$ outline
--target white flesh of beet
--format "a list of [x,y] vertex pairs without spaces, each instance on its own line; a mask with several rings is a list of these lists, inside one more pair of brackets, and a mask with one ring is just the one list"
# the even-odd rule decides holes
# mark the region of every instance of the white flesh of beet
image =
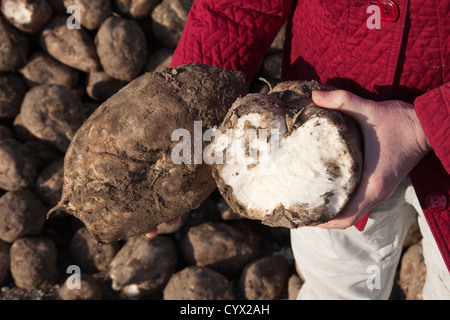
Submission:
[[[335,214],[341,209],[347,198],[346,186],[352,178],[351,169],[353,162],[349,155],[344,154],[345,147],[339,134],[339,130],[327,118],[313,118],[295,130],[288,136],[282,137],[286,132],[285,119],[279,119],[273,128],[279,128],[280,134],[279,151],[275,161],[263,161],[254,166],[255,158],[245,157],[244,161],[249,162],[240,164],[241,160],[237,159],[238,155],[231,153],[227,153],[227,164],[222,168],[221,175],[225,183],[232,188],[238,201],[249,209],[255,209],[263,215],[270,215],[274,209],[281,205],[288,209],[293,209],[295,205],[308,204],[307,210],[325,205],[325,199],[323,195],[332,191],[333,195],[326,205],[327,210]],[[248,121],[255,127],[260,128],[260,114],[250,114],[241,118],[238,122],[237,129],[243,129],[244,123]],[[338,179],[330,179],[327,165],[331,162],[336,162],[342,172]],[[245,143],[243,137],[231,141],[227,148],[232,150]],[[266,143],[265,147],[258,143],[259,157],[263,151],[270,157],[270,143]]]

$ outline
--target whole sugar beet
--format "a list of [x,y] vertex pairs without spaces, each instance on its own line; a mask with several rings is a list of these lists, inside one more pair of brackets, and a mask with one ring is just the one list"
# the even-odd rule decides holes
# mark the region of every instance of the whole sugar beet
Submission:
[[0,14],[0,72],[15,72],[25,64],[28,51],[29,47],[29,42],[27,38],[21,33],[9,24],[5,18]]
[[5,118],[14,118],[20,111],[20,107],[23,99],[26,92],[26,88],[24,83],[18,75],[5,73],[0,73],[0,119]]
[[28,87],[31,88],[38,85],[53,84],[64,86],[74,90],[80,77],[80,72],[61,63],[43,52],[37,52],[30,57],[27,63],[20,71]]
[[0,198],[0,212],[2,213],[0,216],[0,239],[6,242],[11,243],[25,236],[38,234],[42,231],[45,221],[46,209],[36,196],[28,188],[15,191],[9,191]]
[[16,240],[12,245],[10,251],[10,255],[11,265],[10,263],[11,274],[17,287],[27,290],[42,289],[48,289],[58,281],[59,275],[57,260],[57,251],[55,243],[51,239],[41,236],[29,236]]
[[155,7],[151,14],[153,35],[159,43],[160,42],[164,47],[175,49],[184,29],[191,3],[189,1],[173,0],[164,0]]
[[48,143],[62,152],[65,152],[69,144],[75,133],[85,120],[84,107],[79,97],[68,88],[63,86],[51,84],[37,86],[28,91],[23,100],[19,116],[24,127],[35,137]]
[[182,142],[172,140],[173,133],[188,131],[193,137],[194,121],[201,121],[203,128],[212,128],[220,123],[233,102],[247,91],[245,77],[242,73],[207,65],[191,64],[178,67],[166,68],[159,72],[147,73],[134,80],[104,103],[94,112],[77,132],[68,149],[65,157],[62,201],[50,213],[60,208],[82,220],[89,231],[100,244],[134,236],[149,231],[164,222],[198,207],[216,187],[209,165],[194,162],[183,164],[171,160],[173,148]]
[[147,45],[144,33],[139,25],[134,20],[115,17],[110,17],[103,23],[97,33],[95,41],[97,51],[102,67],[109,76],[124,81],[131,81],[139,75],[145,64],[147,55]]
[[48,22],[52,15],[52,11],[51,7],[46,0],[1,0],[1,10],[6,19],[15,27],[23,32],[32,33],[38,32],[42,26],[43,26]]
[[46,26],[41,30],[39,38],[41,47],[51,56],[55,59],[64,64],[75,69],[85,72],[89,72],[98,71],[100,68],[100,63],[98,59],[94,42],[88,33],[84,28],[78,29],[69,29],[67,26],[67,16],[54,16]]
[[37,175],[37,167],[35,157],[25,145],[13,139],[5,139],[0,141],[0,188],[8,191],[31,187],[34,183]]
[[71,6],[77,6],[80,11],[80,24],[90,30],[95,30],[99,28],[102,22],[112,14],[111,4],[111,0],[63,0],[64,5],[67,9]]
[[122,15],[132,18],[136,20],[142,20],[149,17],[154,9],[160,2],[160,0],[112,0],[112,3],[116,11]]

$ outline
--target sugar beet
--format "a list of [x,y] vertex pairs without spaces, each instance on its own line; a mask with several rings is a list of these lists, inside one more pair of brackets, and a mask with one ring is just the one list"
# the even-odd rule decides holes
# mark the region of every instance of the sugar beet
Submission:
[[234,211],[248,218],[260,220],[267,225],[294,228],[305,225],[315,225],[327,222],[339,214],[347,202],[359,182],[362,166],[362,140],[357,126],[353,120],[337,111],[320,108],[312,102],[311,94],[312,90],[331,90],[315,81],[307,82],[294,81],[281,83],[274,87],[269,94],[256,93],[237,100],[226,116],[220,128],[222,133],[233,128],[234,133],[245,132],[241,136],[234,134],[231,140],[223,134],[213,143],[215,157],[223,153],[226,161],[214,161],[213,173],[221,193]]
[[220,123],[228,109],[238,96],[246,94],[247,86],[244,75],[239,72],[206,65],[192,64],[145,74],[131,82],[99,107],[79,129],[66,153],[62,201],[51,212],[60,208],[74,215],[84,222],[87,228],[97,241],[105,243],[129,237],[146,232],[164,222],[199,206],[216,187],[209,165],[203,164],[175,164],[171,158],[172,148],[180,142],[171,140],[174,129],[184,129],[192,133],[195,121],[202,121],[203,128],[212,128]]

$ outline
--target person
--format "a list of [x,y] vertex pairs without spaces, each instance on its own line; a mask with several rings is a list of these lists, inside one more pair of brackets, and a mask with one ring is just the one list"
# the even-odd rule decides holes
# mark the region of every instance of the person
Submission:
[[[354,118],[360,125],[364,139],[364,166],[361,181],[342,213],[334,219],[317,227],[303,227],[291,231],[292,247],[296,263],[306,281],[299,293],[298,299],[389,299],[401,253],[403,240],[413,220],[417,215],[423,238],[422,242],[427,272],[423,293],[423,299],[450,299],[450,214],[448,202],[450,194],[450,140],[448,136],[450,128],[450,77],[449,68],[450,46],[449,1],[378,1],[376,5],[372,1],[288,0],[208,0],[196,0],[191,8],[183,34],[175,51],[171,66],[195,62],[243,71],[249,82],[253,80],[259,66],[269,47],[282,26],[287,23],[285,44],[283,52],[282,80],[313,80],[339,88],[331,92],[313,91],[313,100],[319,106],[340,111]],[[154,230],[148,234],[153,236],[158,231]]]

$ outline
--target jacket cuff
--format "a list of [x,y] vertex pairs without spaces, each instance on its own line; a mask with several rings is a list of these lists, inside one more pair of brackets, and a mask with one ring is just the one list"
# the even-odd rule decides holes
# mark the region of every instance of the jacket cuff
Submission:
[[450,141],[448,138],[448,133],[450,129],[450,118],[449,114],[450,108],[450,83],[447,83],[416,98],[414,102],[415,109],[423,129],[436,155],[440,160],[446,171],[450,174]]

